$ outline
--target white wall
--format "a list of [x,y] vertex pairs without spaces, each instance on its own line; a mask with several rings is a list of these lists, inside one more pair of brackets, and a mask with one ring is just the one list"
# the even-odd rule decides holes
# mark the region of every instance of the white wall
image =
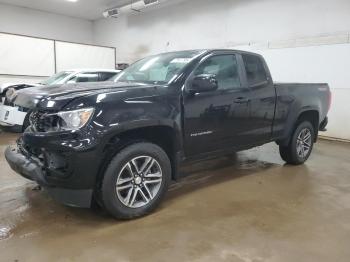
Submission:
[[338,32],[350,30],[350,0],[222,0],[218,1],[206,0],[189,0],[176,4],[177,0],[171,0],[171,5],[144,13],[126,16],[115,19],[102,19],[94,22],[94,39],[96,43],[116,46],[119,60],[131,61],[145,55],[157,52],[169,50],[231,46],[248,42],[259,42],[280,40]]
[[0,33],[0,74],[15,75],[45,76],[49,76],[55,71],[55,60],[54,41],[50,40],[28,37],[9,34],[4,33]]
[[115,69],[116,64],[115,61],[115,49],[106,47],[94,46],[88,45],[63,42],[56,41],[56,58],[57,70],[58,72],[64,70],[75,68],[92,68],[111,69]]
[[[81,19],[39,11],[32,9],[26,8],[3,4],[0,4],[0,32],[28,35],[29,36],[54,39],[59,40],[92,44],[93,42],[93,37],[92,22],[87,20]],[[25,76],[25,77],[18,76],[0,75],[0,83],[36,83],[43,79],[43,78]]]
[[329,131],[324,135],[350,140],[350,131],[348,103],[350,99],[350,76],[348,72],[350,57],[350,0],[223,0],[219,1],[205,0],[190,0],[179,3],[173,0],[171,5],[140,14],[124,16],[117,19],[102,19],[94,22],[94,39],[96,43],[117,46],[117,62],[131,62],[143,56],[164,51],[199,48],[221,48],[234,47],[253,50],[262,53],[271,65],[273,77],[279,81],[302,82],[329,82],[332,89],[333,97],[332,109],[329,114],[330,118]]
[[332,94],[332,103],[329,115],[329,123],[327,127],[328,131],[319,135],[348,140],[350,140],[350,123],[349,119],[350,115],[349,109],[350,93],[350,74],[347,72],[350,67],[350,39],[348,34],[347,39],[347,43],[331,44],[327,44],[315,46],[303,46],[284,48],[265,48],[262,46],[239,46],[238,48],[244,50],[254,51],[263,55],[269,65],[274,81],[283,82],[303,82],[310,83],[325,82],[330,85]]
[[14,6],[10,5],[0,4],[0,32],[13,33],[59,40],[87,43],[93,43],[92,22],[87,20],[80,19],[39,11],[32,9]]
[[12,34],[0,33],[0,78],[4,76],[33,77],[48,77],[60,71],[77,68],[90,68],[115,69],[115,48],[111,47],[105,47],[52,40]]

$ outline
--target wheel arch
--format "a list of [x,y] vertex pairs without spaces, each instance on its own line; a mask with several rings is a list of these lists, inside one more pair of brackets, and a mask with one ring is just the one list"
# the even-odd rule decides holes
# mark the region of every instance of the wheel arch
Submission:
[[315,134],[315,138],[314,142],[316,142],[318,137],[319,121],[319,112],[316,110],[308,110],[306,111],[302,111],[304,112],[300,113],[298,118],[295,124],[294,128],[301,122],[307,120],[305,121],[309,121],[312,125],[314,129]]
[[318,138],[319,122],[319,111],[315,109],[305,109],[300,112],[297,116],[294,121],[293,121],[288,125],[286,125],[286,129],[288,130],[287,136],[284,138],[280,140],[276,141],[278,145],[287,146],[289,143],[292,135],[295,129],[298,125],[300,123],[304,121],[309,121],[312,125],[314,129],[315,134],[314,138],[315,136],[314,142],[316,142]]
[[108,165],[115,155],[121,150],[133,144],[140,142],[149,142],[157,145],[163,149],[168,156],[171,163],[172,171],[171,177],[175,180],[176,178],[178,158],[177,157],[177,153],[181,147],[181,141],[178,133],[173,127],[166,125],[150,125],[141,127],[133,128],[116,133],[110,136],[103,149],[104,158],[100,165],[98,174],[96,178],[96,184],[99,189],[103,176],[106,169]]

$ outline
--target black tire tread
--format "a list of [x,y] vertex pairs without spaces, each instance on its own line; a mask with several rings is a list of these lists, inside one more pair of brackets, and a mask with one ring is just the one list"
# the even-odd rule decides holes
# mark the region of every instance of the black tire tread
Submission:
[[[304,163],[308,158],[312,151],[315,134],[314,129],[311,122],[305,120],[297,123],[295,128],[292,134],[292,136],[288,145],[289,146],[284,146],[280,145],[279,148],[280,155],[283,160],[287,163],[293,165],[300,165]],[[306,127],[310,128],[312,136],[312,140],[311,138],[312,143],[311,147],[310,152],[306,159],[302,160],[299,159],[296,152],[296,148],[295,146],[297,137],[300,129],[304,128]]]
[[[164,197],[170,182],[171,178],[171,168],[170,161],[167,155],[162,148],[157,145],[151,143],[145,142],[136,142],[124,148],[116,154],[107,167],[104,175],[101,187],[101,195],[100,193],[101,201],[106,211],[118,219],[125,220],[132,219],[143,216],[147,215],[153,211],[159,204]],[[127,207],[123,207],[121,206],[117,208],[113,203],[113,200],[108,189],[113,181],[112,173],[119,173],[114,169],[117,165],[119,169],[122,163],[130,156],[137,152],[147,151],[158,156],[158,163],[162,166],[163,176],[163,184],[158,196],[154,201],[149,207],[145,208],[135,209],[131,209]]]

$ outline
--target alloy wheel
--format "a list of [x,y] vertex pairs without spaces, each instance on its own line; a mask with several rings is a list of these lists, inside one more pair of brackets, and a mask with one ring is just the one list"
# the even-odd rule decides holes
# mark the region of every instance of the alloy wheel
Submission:
[[305,159],[308,155],[311,149],[312,143],[312,136],[311,131],[307,128],[303,128],[305,129],[302,129],[298,136],[297,141],[297,148],[296,148],[298,156],[303,159]]
[[134,158],[125,164],[119,173],[117,179],[116,186],[116,190],[118,198],[124,205],[130,208],[138,208],[142,207],[146,205],[155,198],[161,186],[162,180],[162,171],[160,166],[157,160],[150,156],[139,156]]

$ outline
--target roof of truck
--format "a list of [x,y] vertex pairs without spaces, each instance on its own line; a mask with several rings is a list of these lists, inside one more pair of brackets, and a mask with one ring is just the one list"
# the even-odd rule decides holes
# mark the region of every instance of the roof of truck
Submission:
[[[262,56],[258,53],[256,53],[248,51],[235,49],[189,49],[187,50],[179,50],[166,52],[158,53],[161,54],[173,53],[180,52],[198,52],[198,54],[203,54],[213,52],[231,52],[242,53],[255,55]],[[157,55],[156,53],[155,55]]]

